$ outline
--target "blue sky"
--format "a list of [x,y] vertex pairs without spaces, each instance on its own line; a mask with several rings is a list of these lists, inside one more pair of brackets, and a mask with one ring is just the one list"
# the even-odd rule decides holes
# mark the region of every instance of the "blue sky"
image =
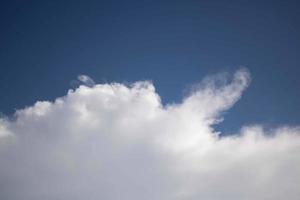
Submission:
[[32,104],[38,100],[51,100],[64,95],[68,89],[72,87],[70,83],[80,74],[88,74],[96,83],[113,82],[132,82],[140,80],[152,80],[164,104],[181,101],[192,84],[198,83],[207,75],[225,71],[232,72],[244,65],[251,71],[252,82],[241,99],[226,115],[226,120],[217,127],[224,132],[236,131],[241,125],[258,122],[271,126],[286,124],[300,124],[299,109],[300,81],[299,76],[300,28],[299,3],[293,1],[124,1],[0,1],[0,45],[0,88],[1,92],[0,111],[5,114],[10,114],[19,109]]

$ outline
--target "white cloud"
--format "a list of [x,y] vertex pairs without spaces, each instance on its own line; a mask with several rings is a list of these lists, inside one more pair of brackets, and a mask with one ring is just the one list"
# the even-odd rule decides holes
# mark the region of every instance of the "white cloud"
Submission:
[[137,82],[130,86],[116,83],[95,85],[90,87],[82,86],[75,90],[70,90],[67,95],[52,102],[38,102],[32,106],[16,112],[15,121],[0,119],[0,199],[28,200],[81,199],[138,200],[142,199],[181,200],[227,200],[279,200],[283,199],[296,200],[300,195],[299,185],[300,181],[300,131],[298,127],[283,127],[269,131],[258,125],[241,128],[241,133],[226,137],[219,137],[218,133],[212,128],[213,124],[220,122],[222,112],[230,108],[241,96],[244,89],[248,86],[250,79],[248,70],[242,69],[235,73],[231,79],[220,76],[208,78],[194,89],[192,93],[179,104],[163,106],[151,82]]

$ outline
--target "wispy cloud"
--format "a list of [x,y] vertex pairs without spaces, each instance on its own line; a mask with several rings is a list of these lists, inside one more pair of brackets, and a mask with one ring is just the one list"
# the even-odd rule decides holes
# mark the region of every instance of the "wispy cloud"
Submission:
[[80,81],[85,85],[89,87],[91,87],[95,85],[95,84],[94,80],[90,77],[86,75],[81,74],[83,75],[78,75],[78,77],[77,77],[79,81]]
[[[193,90],[191,94],[184,99],[182,103],[163,106],[151,82],[138,82],[129,87],[118,83],[93,85],[93,87],[82,86],[53,102],[38,102],[32,106],[16,112],[15,121],[0,119],[0,199],[29,200],[46,199],[85,199],[138,200],[142,199],[185,200],[203,199],[214,200],[235,199],[279,200],[283,199],[296,200],[300,195],[299,185],[300,177],[300,127],[284,127],[266,131],[262,125],[242,126],[240,132],[227,137],[219,137],[212,125],[220,122],[221,114],[239,100],[250,81],[250,73],[242,68],[234,74],[232,78],[221,76],[208,78]],[[78,79],[85,83],[90,83],[91,79],[85,76]],[[8,135],[14,136],[7,140]]]

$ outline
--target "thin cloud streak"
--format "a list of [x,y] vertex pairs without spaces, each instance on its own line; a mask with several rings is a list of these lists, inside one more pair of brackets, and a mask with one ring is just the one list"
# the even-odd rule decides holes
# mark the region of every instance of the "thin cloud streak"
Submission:
[[94,80],[90,77],[86,75],[80,74],[82,75],[78,75],[78,77],[77,77],[80,82],[89,87],[93,87],[95,84]]

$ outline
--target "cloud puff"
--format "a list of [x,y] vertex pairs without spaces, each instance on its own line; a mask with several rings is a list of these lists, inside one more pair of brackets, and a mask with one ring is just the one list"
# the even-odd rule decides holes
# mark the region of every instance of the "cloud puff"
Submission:
[[231,77],[217,76],[208,78],[195,88],[181,103],[163,106],[151,82],[137,82],[129,86],[117,83],[95,85],[91,87],[81,86],[75,90],[70,90],[66,96],[57,99],[53,102],[44,101],[16,112],[14,120],[0,119],[0,199],[29,200],[101,199],[120,200],[160,199],[165,200],[222,200],[226,199],[235,200],[279,200],[283,199],[296,200],[300,195],[299,185],[300,179],[300,127],[283,127],[272,130],[266,130],[260,125],[243,127],[239,133],[222,138],[211,126],[222,120],[222,112],[230,108],[239,99],[251,79],[246,69],[241,69]]
[[95,84],[94,80],[90,77],[86,75],[81,74],[83,75],[78,75],[78,77],[77,77],[79,81],[83,83],[85,85],[89,87],[91,87],[95,85]]

